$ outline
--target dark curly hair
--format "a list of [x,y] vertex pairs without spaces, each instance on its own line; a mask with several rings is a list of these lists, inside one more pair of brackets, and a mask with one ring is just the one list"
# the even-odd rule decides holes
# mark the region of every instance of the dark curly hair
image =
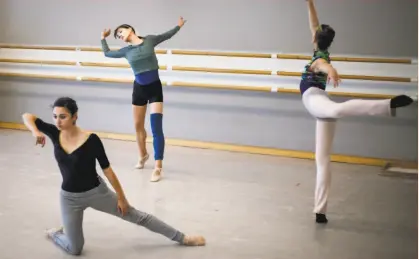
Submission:
[[316,30],[315,39],[319,50],[324,51],[325,51],[329,48],[333,41],[335,36],[335,30],[331,27],[328,25],[324,24],[323,23],[317,31]]

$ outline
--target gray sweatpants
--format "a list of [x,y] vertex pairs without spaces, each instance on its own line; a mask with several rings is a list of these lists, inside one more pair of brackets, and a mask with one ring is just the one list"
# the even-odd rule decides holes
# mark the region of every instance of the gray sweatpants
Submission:
[[81,193],[72,193],[61,190],[60,200],[64,233],[58,232],[52,236],[52,240],[69,254],[76,255],[80,254],[84,245],[84,238],[82,226],[83,216],[84,210],[90,207],[96,210],[110,214],[132,223],[142,226],[154,232],[161,234],[174,241],[181,243],[184,237],[184,234],[163,222],[154,216],[131,207],[128,212],[123,217],[118,210],[117,205],[117,195],[107,187],[106,183],[102,181],[101,185],[89,191]]

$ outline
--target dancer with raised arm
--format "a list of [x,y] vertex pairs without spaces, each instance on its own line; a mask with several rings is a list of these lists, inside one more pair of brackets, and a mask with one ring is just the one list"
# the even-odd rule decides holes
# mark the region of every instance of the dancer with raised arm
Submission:
[[370,100],[354,99],[339,103],[332,101],[329,97],[326,91],[326,85],[329,81],[333,82],[334,87],[338,86],[340,82],[339,76],[337,70],[331,65],[330,54],[328,50],[334,40],[335,32],[333,28],[328,25],[319,23],[313,0],[306,0],[308,6],[310,27],[312,35],[312,42],[314,45],[314,53],[310,62],[305,66],[300,83],[300,90],[304,106],[311,115],[316,118],[316,143],[315,154],[316,168],[317,172],[316,177],[315,198],[314,211],[317,223],[328,223],[326,215],[327,203],[331,181],[330,158],[337,119],[347,116],[394,116],[396,108],[404,107],[410,105],[414,100],[405,95],[400,95],[391,99],[379,100]]
[[186,22],[181,16],[176,27],[162,34],[154,35],[140,36],[136,35],[134,28],[128,24],[124,24],[117,27],[114,32],[114,37],[130,45],[115,51],[111,51],[107,43],[106,39],[110,34],[110,29],[103,31],[101,41],[102,49],[106,57],[113,58],[126,58],[131,67],[135,77],[133,84],[132,103],[137,142],[140,156],[137,163],[136,168],[140,169],[144,168],[145,162],[149,159],[149,155],[146,149],[146,139],[147,135],[144,126],[145,117],[148,103],[150,103],[150,122],[153,136],[153,140],[155,167],[151,177],[151,182],[158,182],[162,177],[162,163],[164,155],[165,141],[163,130],[163,95],[162,84],[159,77],[159,66],[155,51],[155,47],[159,44],[169,39],[175,35]]
[[[55,125],[47,123],[35,115],[27,113],[22,115],[24,123],[36,139],[36,144],[45,145],[46,141],[45,134],[52,141],[55,157],[62,175],[62,180],[60,200],[63,227],[47,230],[47,235],[56,244],[70,254],[75,255],[81,254],[85,243],[82,226],[84,210],[91,208],[120,218],[126,221],[144,227],[153,232],[158,233],[182,245],[193,246],[205,245],[205,239],[201,236],[187,236],[154,216],[145,212],[137,210],[129,204],[119,181],[111,166],[101,140],[96,134],[86,132],[76,125],[78,110],[77,103],[72,99],[65,96],[56,100],[53,105],[53,114]],[[96,170],[96,159],[104,174],[116,192],[112,191],[98,174]]]

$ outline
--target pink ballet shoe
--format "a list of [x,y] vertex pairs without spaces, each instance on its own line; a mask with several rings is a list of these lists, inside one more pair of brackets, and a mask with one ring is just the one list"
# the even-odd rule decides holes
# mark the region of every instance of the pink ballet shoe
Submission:
[[162,177],[162,168],[155,168],[152,174],[150,181],[153,182],[158,182]]
[[149,158],[149,154],[147,154],[142,158],[140,159],[135,167],[137,169],[143,169],[146,162]]

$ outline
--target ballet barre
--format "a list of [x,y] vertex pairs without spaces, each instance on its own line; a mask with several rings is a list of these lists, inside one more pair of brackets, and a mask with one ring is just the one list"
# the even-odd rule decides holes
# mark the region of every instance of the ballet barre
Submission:
[[[279,71],[263,70],[236,69],[222,68],[193,67],[187,66],[172,66],[169,70],[176,71],[196,72],[213,73],[242,74],[255,75],[272,75],[294,77],[301,77],[302,73],[300,72]],[[123,68],[130,68],[129,64],[114,63],[88,62],[48,60],[13,59],[5,58],[0,58],[0,63],[24,63],[29,64],[52,65],[60,65],[71,66],[76,65],[94,67]],[[378,81],[397,82],[417,82],[417,78],[377,76],[359,75],[354,75],[340,74],[341,79],[360,80]],[[168,66],[160,66],[160,70],[168,70]]]
[[[308,55],[290,54],[275,54],[253,53],[227,52],[211,51],[202,51],[180,50],[171,50],[171,54],[186,55],[196,55],[217,56],[236,57],[259,58],[269,58],[286,59],[309,60],[312,58]],[[354,62],[379,63],[405,64],[413,64],[416,62],[411,59],[389,58],[374,58],[352,57],[345,57],[337,56],[335,57],[331,57],[331,61]]]
[[[282,54],[256,53],[236,52],[214,51],[188,50],[180,50],[176,49],[170,50],[160,49],[156,49],[156,54],[190,55],[203,56],[216,56],[233,57],[256,58],[262,58],[271,59],[269,58],[282,59],[310,60],[311,56],[307,55],[291,54]],[[332,56],[331,59],[333,61],[352,62],[375,63],[404,64],[416,64],[417,60],[406,58],[384,58],[362,57],[354,57]],[[75,51],[85,51],[100,52],[103,50],[99,47],[88,47],[66,46],[36,46],[30,45],[8,44],[0,44],[0,48],[19,49],[48,50]],[[114,46],[111,50],[118,50]]]
[[[40,50],[46,50],[67,51],[83,51],[100,52],[103,50],[102,49],[98,47],[82,47],[62,46],[44,46],[28,45],[8,44],[0,44],[0,48],[9,49],[19,49]],[[156,53],[159,54],[167,54],[167,50],[156,49]],[[116,50],[119,48],[112,47],[114,48],[109,48],[112,50]]]
[[[204,88],[230,90],[252,91],[259,92],[269,92],[293,94],[300,94],[299,90],[268,86],[248,86],[240,85],[218,84],[210,83],[188,82],[177,81],[169,82],[164,82],[163,80],[162,85],[165,86],[183,87]],[[40,79],[54,79],[74,81],[99,82],[108,83],[128,83],[132,85],[133,79],[129,79],[96,77],[92,77],[52,75],[25,73],[20,73],[0,72],[0,77],[16,77]],[[328,93],[333,96],[357,98],[386,99],[394,97],[396,95],[383,94],[338,92],[333,92],[329,91]]]

